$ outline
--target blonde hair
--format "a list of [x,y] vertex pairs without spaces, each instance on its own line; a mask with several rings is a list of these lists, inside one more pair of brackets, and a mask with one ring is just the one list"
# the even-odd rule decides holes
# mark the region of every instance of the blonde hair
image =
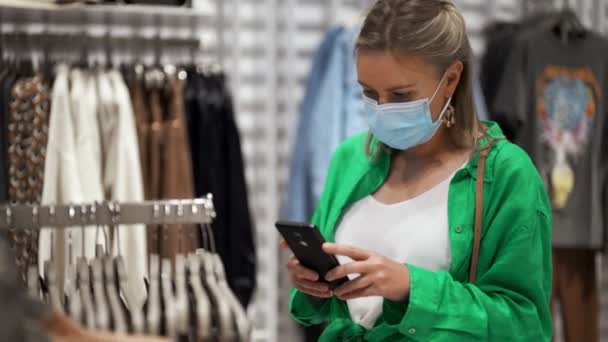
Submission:
[[[417,56],[437,67],[437,76],[444,73],[453,62],[460,61],[464,67],[459,83],[452,98],[452,104],[455,109],[456,125],[447,130],[450,138],[457,147],[471,147],[477,145],[478,133],[482,129],[474,103],[472,79],[472,51],[466,32],[464,19],[452,2],[444,0],[379,0],[371,9],[364,22],[354,50],[388,51],[397,55],[410,55]],[[367,153],[372,155],[370,146],[375,140],[370,134],[366,148]],[[379,149],[373,148],[373,152],[388,151],[389,149],[381,144]]]

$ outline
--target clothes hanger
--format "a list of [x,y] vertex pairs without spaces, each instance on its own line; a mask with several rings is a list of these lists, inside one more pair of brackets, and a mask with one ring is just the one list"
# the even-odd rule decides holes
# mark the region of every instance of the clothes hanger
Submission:
[[77,277],[76,270],[73,264],[68,264],[66,268],[64,279],[64,292],[63,290],[66,306],[65,304],[67,315],[76,315],[75,318],[79,316],[79,313],[75,312],[72,312],[72,307],[71,303],[76,297],[77,285],[76,287]]
[[[77,279],[78,276],[76,267],[72,262],[72,245],[71,234],[68,240],[68,264],[64,273],[63,292],[67,314],[81,321],[82,321],[82,305],[80,297],[80,294],[78,294]],[[84,242],[84,224],[83,222],[81,233],[81,241]],[[70,207],[69,214],[72,220],[74,217],[74,209]],[[85,256],[84,243],[82,244],[81,256]],[[83,221],[86,219],[84,214],[80,216]],[[77,303],[72,304],[73,300]]]
[[48,293],[49,301],[53,309],[58,311],[63,312],[63,307],[57,282],[57,274],[54,265],[52,261],[49,260],[44,262],[44,277],[46,282]]
[[143,312],[139,306],[131,305],[125,296],[128,292],[127,283],[127,276],[125,264],[123,256],[118,255],[114,260],[116,271],[116,275],[119,286],[123,299],[126,304],[128,311],[130,315],[131,331],[135,334],[141,334],[145,333],[145,320]]
[[160,295],[159,287],[160,265],[159,256],[152,254],[150,258],[149,294],[148,298],[146,319],[147,323],[147,333],[156,336],[160,335],[161,331],[161,318]]
[[[92,261],[91,268],[93,276],[93,287],[97,313],[97,320],[99,329],[108,331],[111,329],[115,332],[126,333],[126,326],[123,312],[118,299],[118,293],[114,279],[114,270],[112,257],[109,254],[108,241],[107,234],[104,234],[105,249],[103,244],[96,244],[95,249],[95,259]],[[90,209],[91,213],[90,221],[94,222],[96,218],[96,204],[93,204]],[[82,216],[83,220],[82,231],[84,240],[84,225],[86,213],[86,207],[82,206]],[[84,247],[81,255],[85,255]],[[99,225],[97,228],[99,233]]]
[[224,266],[220,256],[219,255],[216,250],[215,240],[213,231],[209,224],[202,224],[203,234],[210,243],[210,252],[207,252],[213,261],[213,273],[215,274],[219,287],[230,304],[234,316],[238,334],[240,341],[248,341],[251,329],[251,325],[244,309],[236,296],[229,286],[226,275]]
[[[116,280],[120,291],[120,296],[128,309],[132,332],[136,334],[141,334],[145,333],[146,327],[146,321],[142,310],[143,304],[134,302],[129,285],[128,284],[128,274],[126,270],[125,262],[123,257],[120,253],[120,249],[118,249],[117,256],[113,258],[114,262]],[[109,210],[112,214],[112,219],[114,223],[116,222],[120,215],[120,207],[116,204],[108,202],[106,204]],[[101,228],[105,235],[106,246],[106,250],[110,250],[107,244],[110,239],[107,236],[107,231],[105,228]],[[114,224],[110,227],[111,231],[115,229],[116,224]]]
[[562,11],[554,15],[553,23],[551,27],[554,33],[559,36],[564,44],[568,44],[571,40],[576,39],[581,39],[585,37],[587,30],[581,22],[575,12],[566,5]]
[[110,327],[110,317],[108,305],[108,301],[105,294],[103,278],[103,268],[102,261],[98,258],[96,258],[91,261],[91,270],[93,285],[93,293],[96,321],[96,328],[105,331],[109,331]]
[[81,298],[84,314],[84,320],[83,325],[88,329],[96,329],[96,322],[94,306],[92,297],[91,292],[91,286],[89,270],[85,257],[80,257],[77,262],[78,282],[78,287]]
[[110,305],[109,306],[111,314],[113,332],[120,334],[126,334],[128,331],[125,315],[119,299],[118,290],[115,280],[115,268],[112,256],[105,256],[103,262],[104,264],[105,286],[107,297]]
[[38,269],[36,266],[30,266],[28,269],[27,279],[28,289],[28,293],[30,297],[36,299],[40,299],[40,287]]
[[[68,236],[68,261],[64,277],[64,295],[66,302],[66,311],[71,317],[84,324],[86,320],[84,316],[85,310],[78,283],[78,273],[77,266],[72,261],[72,245],[71,232]],[[72,219],[74,214],[73,208],[70,208],[69,213]],[[54,209],[51,207],[51,216],[54,216]]]
[[218,324],[217,328],[219,333],[218,337],[220,341],[232,341],[236,338],[235,329],[235,321],[229,300],[225,295],[219,285],[214,270],[214,261],[211,256],[204,249],[198,249],[196,253],[203,268],[203,280],[212,304],[212,307],[216,313]]
[[[40,299],[40,288],[38,268],[35,264],[28,267],[27,280],[28,289],[28,293],[30,297],[36,299]],[[38,227],[38,206],[34,206],[32,210],[33,213],[32,218],[32,227]],[[0,35],[2,34],[0,30]],[[0,37],[0,41],[2,40]],[[4,73],[4,69],[2,72]]]
[[177,335],[181,337],[188,336],[189,324],[189,308],[188,291],[186,277],[186,261],[184,255],[178,254],[175,258],[175,274],[176,296],[175,308],[176,316],[176,329]]
[[231,304],[232,310],[235,317],[235,321],[239,338],[239,341],[249,341],[249,337],[251,330],[251,326],[245,310],[234,293],[230,288],[226,278],[225,271],[222,260],[218,254],[212,255],[214,262],[214,267],[220,288],[222,289],[224,294]]
[[163,309],[162,311],[164,319],[164,335],[174,340],[177,338],[176,317],[176,301],[173,293],[172,278],[172,268],[170,259],[164,258],[161,263],[161,272],[160,276],[161,282],[161,294],[163,305]]
[[[112,316],[112,312],[109,299],[106,295],[107,285],[104,281],[104,260],[106,253],[101,244],[95,244],[95,257],[91,262],[91,271],[93,283],[93,297],[95,301],[97,328],[103,331],[109,331],[111,326]],[[84,247],[81,255],[85,255]]]
[[[219,326],[219,337],[221,341],[233,341],[237,336],[235,328],[236,322],[236,315],[234,312],[230,301],[221,288],[218,281],[215,270],[214,260],[212,255],[204,249],[198,249],[196,253],[203,267],[203,271],[204,275],[203,279],[209,294],[213,307],[217,314]],[[208,249],[215,249],[215,243],[212,236],[205,234],[205,229],[203,229],[204,247]]]
[[81,323],[84,323],[84,317],[83,319],[84,310],[79,289],[75,289],[73,293],[73,295],[70,299],[68,303],[68,309],[70,313],[69,316],[73,318],[75,320]]
[[206,292],[205,292],[201,282],[200,269],[200,264],[198,258],[195,254],[190,254],[187,260],[190,273],[188,280],[191,287],[194,299],[194,305],[193,309],[195,321],[196,331],[195,336],[198,341],[205,341],[211,338],[212,333],[211,304]]

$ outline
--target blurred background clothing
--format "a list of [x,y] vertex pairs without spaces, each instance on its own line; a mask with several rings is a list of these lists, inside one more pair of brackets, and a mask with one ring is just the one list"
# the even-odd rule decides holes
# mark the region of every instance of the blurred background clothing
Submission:
[[[151,188],[167,185],[179,178],[178,185],[168,196],[200,196],[212,191],[218,203],[218,217],[214,225],[215,242],[231,277],[231,285],[243,303],[250,302],[249,313],[253,320],[254,341],[296,341],[304,336],[287,315],[287,281],[283,267],[285,260],[278,251],[273,223],[278,217],[308,221],[324,185],[325,173],[333,150],[344,137],[367,129],[362,114],[352,48],[363,14],[373,1],[329,0],[192,0],[178,6],[128,5],[110,1],[79,2],[50,13],[36,11],[36,7],[54,8],[52,1],[19,0],[28,10],[18,15],[1,6],[2,47],[45,45],[57,62],[77,61],[86,55],[87,63],[72,65],[62,97],[67,108],[101,106],[103,98],[117,99],[114,87],[98,89],[86,85],[109,54],[129,94],[135,131],[127,136],[138,153],[141,175],[122,169],[141,179],[144,199],[165,197],[159,190],[153,197]],[[479,115],[499,122],[507,135],[530,153],[544,173],[548,186],[556,186],[557,217],[563,215],[556,241],[564,237],[559,247],[574,246],[584,256],[576,267],[598,272],[587,272],[598,293],[599,336],[608,336],[607,299],[606,261],[600,258],[606,239],[606,170],[603,165],[605,126],[603,41],[608,33],[608,4],[600,0],[455,0],[465,19],[475,58],[475,98]],[[567,149],[565,159],[545,146],[540,107],[550,116],[551,108],[567,108],[571,112],[593,112],[593,125],[575,125],[576,154]],[[200,227],[184,226],[184,233],[197,238],[180,241],[171,227],[147,227],[145,247],[171,254],[177,249],[190,249],[205,243]],[[2,69],[1,128],[9,125],[10,102],[28,103],[11,96],[14,83],[31,81],[36,75],[17,63]],[[536,73],[553,64],[561,68],[554,74],[582,75],[573,69],[591,70],[577,82],[545,81],[546,97],[537,95]],[[587,30],[584,36],[566,34],[567,42],[563,45],[558,13],[568,7]],[[204,67],[185,68],[188,80],[154,82],[155,75],[166,74],[165,66],[189,66],[195,60]],[[556,312],[567,310],[571,316],[581,317],[567,303],[594,299],[570,292],[573,296],[555,302]],[[43,32],[40,27],[72,34],[49,39],[29,38],[22,31],[31,26],[33,32]],[[111,119],[99,123],[101,156],[111,152],[112,135],[103,133]],[[554,94],[572,94],[579,102],[539,106],[539,99],[563,98]],[[0,167],[0,198],[8,201],[9,169]],[[137,64],[143,64],[149,81],[161,85],[146,90],[133,67]],[[50,95],[56,92],[57,76],[41,78]],[[555,262],[562,280],[571,278],[574,270]],[[1,151],[9,150],[9,132],[3,128],[0,132]],[[36,53],[19,53],[43,65],[43,48]],[[74,161],[78,180],[81,166],[96,170],[97,164]],[[557,340],[567,325],[556,313]],[[18,240],[34,252],[38,246],[27,236]],[[23,263],[36,263],[37,253],[27,253]],[[3,49],[3,59],[17,60],[8,47]],[[108,116],[114,106],[111,101],[101,113]],[[597,43],[597,49],[590,53],[582,47]],[[568,122],[581,122],[580,116],[568,115]],[[71,118],[75,138],[79,121]],[[9,164],[9,153],[1,153],[0,159]],[[107,92],[101,96],[83,95],[95,91]],[[601,91],[596,91],[589,74],[597,81]],[[96,39],[83,39],[84,34],[99,35]],[[39,20],[48,20],[53,24],[40,26]],[[73,76],[76,69],[88,77]],[[117,39],[104,39],[107,31]],[[10,25],[10,18],[19,20],[18,25]],[[161,166],[171,163],[175,172]],[[106,165],[101,163],[102,174],[107,174]],[[52,112],[52,95],[47,109]],[[175,99],[182,98],[183,110]]]

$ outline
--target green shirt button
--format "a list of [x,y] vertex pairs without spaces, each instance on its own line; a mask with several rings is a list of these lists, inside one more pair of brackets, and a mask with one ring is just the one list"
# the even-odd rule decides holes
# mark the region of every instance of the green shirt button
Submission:
[[455,227],[455,232],[458,233],[462,233],[463,231],[463,227],[459,225]]
[[409,334],[414,334],[416,333],[416,329],[414,328],[410,328],[408,331]]

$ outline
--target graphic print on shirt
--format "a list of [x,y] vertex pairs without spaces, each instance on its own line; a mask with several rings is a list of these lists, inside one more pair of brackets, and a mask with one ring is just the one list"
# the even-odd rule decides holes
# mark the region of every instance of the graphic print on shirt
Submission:
[[575,177],[574,168],[579,158],[580,154],[586,150],[600,98],[601,90],[599,83],[593,74],[590,68],[572,68],[548,65],[536,82],[537,98],[537,111],[541,125],[541,139],[548,151],[547,164],[549,168],[549,184],[554,208],[559,209],[564,208],[575,185]]

